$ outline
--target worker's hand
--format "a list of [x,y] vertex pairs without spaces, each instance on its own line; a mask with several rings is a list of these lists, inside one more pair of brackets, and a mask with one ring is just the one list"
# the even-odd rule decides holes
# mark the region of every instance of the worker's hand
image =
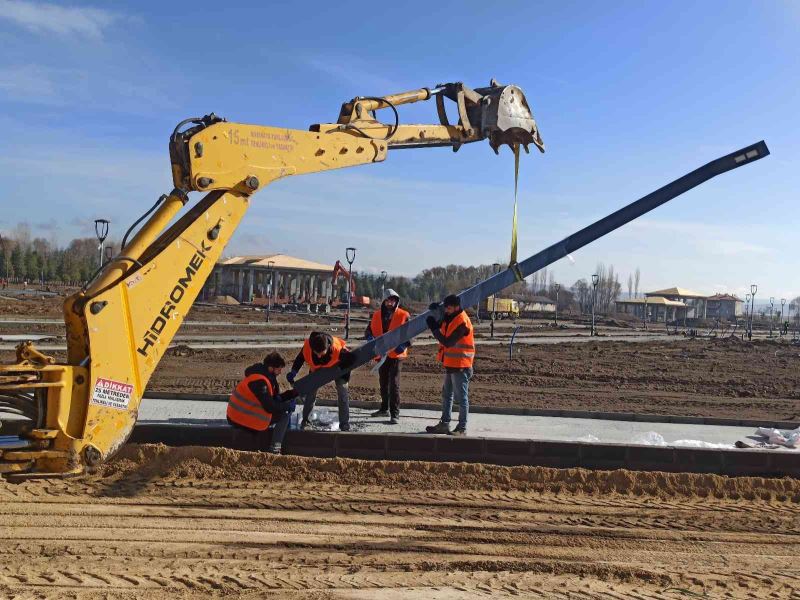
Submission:
[[297,376],[298,372],[295,370],[290,370],[288,374],[286,376],[287,381],[291,384],[293,385]]
[[394,352],[398,354],[402,354],[405,351],[406,347],[405,345],[399,345],[401,346],[397,346],[394,350]]
[[292,400],[298,397],[299,393],[297,390],[292,389],[282,392],[280,396],[282,401],[287,401]]
[[296,408],[296,400],[294,399],[290,399],[286,407],[286,412],[291,415],[295,410]]
[[428,316],[426,320],[426,323],[430,330],[433,331],[437,330],[439,328],[439,324],[437,320],[432,316]]
[[431,311],[435,311],[439,309],[441,305],[441,303],[439,302],[434,302],[430,304],[428,308]]

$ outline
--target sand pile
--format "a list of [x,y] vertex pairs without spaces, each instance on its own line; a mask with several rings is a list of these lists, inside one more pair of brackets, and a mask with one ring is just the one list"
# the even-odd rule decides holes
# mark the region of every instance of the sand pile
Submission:
[[182,479],[333,483],[351,486],[379,486],[383,488],[516,490],[555,493],[643,495],[666,497],[672,496],[756,500],[800,503],[800,481],[789,478],[777,479],[740,477],[736,478],[702,474],[677,474],[657,472],[605,471],[535,467],[505,467],[482,464],[376,461],[279,456],[211,447],[183,447],[173,448],[162,445],[129,445],[125,447],[113,461],[103,466],[99,478]]

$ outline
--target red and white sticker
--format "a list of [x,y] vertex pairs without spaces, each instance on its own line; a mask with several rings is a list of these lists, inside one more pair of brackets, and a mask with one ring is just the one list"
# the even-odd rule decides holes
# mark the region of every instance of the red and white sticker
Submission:
[[127,410],[131,398],[133,393],[133,385],[102,378],[98,378],[95,385],[91,401],[90,403],[119,410]]

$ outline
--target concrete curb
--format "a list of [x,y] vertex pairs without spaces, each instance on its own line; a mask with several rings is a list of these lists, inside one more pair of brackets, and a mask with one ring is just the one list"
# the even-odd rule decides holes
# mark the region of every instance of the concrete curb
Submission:
[[[284,452],[292,455],[380,460],[484,463],[508,466],[540,466],[558,468],[585,468],[589,469],[707,473],[733,476],[800,477],[800,461],[795,453],[764,450],[734,449],[729,450],[636,446],[569,442],[518,440],[430,435],[343,433],[298,431],[288,431],[284,444]],[[164,443],[171,446],[199,445],[204,446],[217,446],[250,451],[267,450],[269,435],[259,437],[225,426],[195,426],[140,424],[135,427],[129,442],[138,443]]]
[[[746,419],[736,419],[709,417],[696,417],[672,415],[645,414],[618,412],[605,412],[547,409],[537,409],[490,407],[470,405],[470,412],[478,414],[496,414],[518,416],[535,416],[644,422],[751,427],[769,427],[779,429],[795,429],[800,427],[800,422],[785,421],[769,422]],[[174,400],[228,402],[228,396],[223,394],[202,394],[149,391],[144,394],[144,398]],[[401,406],[405,409],[440,410],[442,406],[438,403],[405,403]],[[378,410],[378,401],[351,401],[350,406],[357,408]],[[336,402],[332,400],[318,399],[316,404],[320,406],[336,406]]]

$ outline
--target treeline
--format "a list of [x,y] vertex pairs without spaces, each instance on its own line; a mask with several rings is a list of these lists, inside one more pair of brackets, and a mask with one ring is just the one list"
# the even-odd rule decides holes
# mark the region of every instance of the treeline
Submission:
[[[405,301],[424,302],[439,300],[448,294],[461,291],[497,272],[497,268],[492,265],[469,266],[450,265],[426,269],[414,277],[388,276],[384,283],[380,274],[354,272],[357,294],[380,299],[382,285],[394,289]],[[614,311],[614,301],[618,299],[622,290],[618,274],[613,267],[598,263],[596,270],[598,281],[596,292],[593,288],[591,278],[578,280],[571,286],[563,286],[556,282],[553,273],[543,269],[529,277],[526,281],[515,284],[503,292],[502,296],[524,301],[539,297],[545,297],[558,302],[559,311],[570,310],[583,313],[591,312],[592,296],[596,293],[596,313],[610,313]],[[635,278],[638,293],[639,269],[631,278]]]
[[54,282],[76,284],[87,281],[97,269],[99,260],[97,239],[83,238],[74,239],[65,247],[59,247],[56,243],[39,237],[31,239],[30,230],[25,224],[17,226],[11,234],[0,236],[0,277],[13,282]]

